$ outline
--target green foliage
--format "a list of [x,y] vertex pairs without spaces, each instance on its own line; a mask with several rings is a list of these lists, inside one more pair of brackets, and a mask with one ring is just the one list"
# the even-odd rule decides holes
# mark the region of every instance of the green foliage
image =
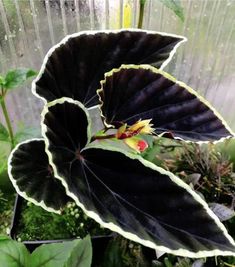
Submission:
[[215,145],[215,147],[216,151],[217,151],[226,157],[230,158],[229,159],[233,164],[234,172],[235,170],[235,139],[233,138],[229,139],[227,139],[223,142],[220,142]]
[[0,141],[7,142],[9,142],[9,134],[6,128],[5,127],[1,122],[0,124]]
[[164,5],[171,10],[180,18],[183,23],[184,21],[184,11],[180,0],[158,0]]
[[54,213],[50,213],[46,211],[40,207],[33,204],[29,202],[26,206],[24,200],[21,215],[17,232],[17,238],[22,241],[29,240],[47,240],[64,239],[68,239],[78,237],[83,237],[89,234],[93,236],[96,235],[100,235],[109,234],[109,231],[100,227],[95,221],[87,217],[80,208],[76,206],[74,202],[73,203],[69,203],[60,215]]
[[[7,107],[5,102],[5,98],[9,90],[20,86],[28,79],[36,75],[36,72],[30,69],[23,68],[21,69],[17,69],[9,71],[5,76],[5,77],[0,75],[0,103],[5,120],[6,124],[6,128],[0,121],[0,181],[0,188],[4,190],[11,190],[13,186],[9,186],[10,183],[8,178],[7,171],[7,159],[11,150],[15,147],[16,144],[28,138],[34,137],[35,133],[33,133],[32,129],[28,129],[24,127],[20,127],[16,133],[14,134],[12,125],[11,120],[9,116]],[[11,147],[7,154],[5,150],[6,145],[2,144],[2,142],[9,143]]]
[[134,266],[139,267],[152,267],[151,263],[146,260],[142,252],[142,248],[140,245],[126,239],[120,236],[117,236],[109,242],[108,246],[104,254],[104,257],[102,263],[100,267],[121,267],[119,266],[126,267],[130,267]]
[[8,72],[3,80],[2,85],[5,89],[10,90],[8,89],[13,89],[22,85],[27,79],[36,75],[37,73],[34,71],[30,69],[23,68],[21,69],[16,69]]
[[23,244],[17,242],[9,239],[5,239],[1,238],[0,241],[0,252],[1,250],[0,257],[0,261],[2,266],[7,267],[19,267],[28,266],[29,254],[29,253]]
[[4,194],[0,189],[0,235],[5,235],[8,233],[11,223],[13,212],[13,207],[15,198],[15,194],[11,193],[13,194]]
[[30,266],[33,267],[87,267],[91,265],[92,253],[92,249],[90,237],[86,236],[83,240],[79,239],[73,241],[44,245],[41,246],[33,252],[30,258]]
[[[157,138],[152,148],[148,150],[144,157],[154,163],[176,174],[197,191],[210,205],[214,212],[221,220],[225,220],[225,225],[232,237],[235,238],[235,218],[234,214],[235,184],[234,162],[235,157],[234,148],[235,143],[233,139],[216,144],[200,145],[190,143],[186,144],[175,140],[168,140],[165,138]],[[234,266],[235,262],[235,257],[229,257],[207,258],[204,266],[202,260],[195,261],[188,259],[178,258],[168,255],[163,259],[161,258],[156,261],[156,266],[163,267],[184,267],[207,266],[217,266],[219,267]],[[197,179],[193,179],[197,176]]]
[[0,237],[0,261],[2,266],[7,267],[87,267],[91,266],[92,253],[92,249],[90,237],[88,236],[82,240],[83,239],[78,239],[71,241],[60,243],[51,244],[43,245],[38,248],[30,255],[26,248],[23,244],[9,239],[4,237]]

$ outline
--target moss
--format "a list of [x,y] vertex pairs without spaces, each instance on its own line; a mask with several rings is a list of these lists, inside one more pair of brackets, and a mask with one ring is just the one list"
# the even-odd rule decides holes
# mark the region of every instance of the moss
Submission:
[[0,235],[4,235],[9,234],[10,227],[13,214],[13,209],[15,197],[15,194],[10,194],[2,193],[0,190]]
[[61,215],[56,214],[48,212],[41,208],[29,202],[24,201],[23,203],[21,215],[19,219],[19,224],[17,228],[17,239],[23,241],[44,240],[67,239],[78,237],[84,238],[88,233],[92,236],[99,235],[105,235],[110,233],[109,231],[100,227],[94,220],[87,218],[87,217],[80,208],[77,207],[75,203],[69,203],[63,211]]

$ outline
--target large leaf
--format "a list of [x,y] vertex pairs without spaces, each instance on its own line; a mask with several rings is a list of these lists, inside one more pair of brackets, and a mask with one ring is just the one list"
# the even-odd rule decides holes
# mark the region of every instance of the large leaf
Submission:
[[18,69],[10,71],[6,74],[5,81],[3,86],[7,89],[12,89],[21,86],[27,79],[36,75],[37,73],[34,71],[30,69],[26,69],[24,68],[22,69]]
[[38,205],[49,211],[60,213],[60,209],[65,205],[68,199],[64,188],[58,179],[54,177],[52,168],[50,167],[47,156],[45,152],[45,145],[43,139],[33,139],[20,143],[12,152],[9,158],[8,163],[8,170],[9,176],[18,194],[37,205]]
[[91,144],[83,148],[85,143],[83,137],[87,135],[87,131],[84,127],[84,121],[89,121],[85,112],[83,106],[77,102],[66,99],[61,99],[46,106],[42,114],[43,134],[46,144],[46,150],[51,165],[57,178],[61,180],[68,193],[84,211],[87,215],[94,219],[103,226],[117,232],[125,237],[149,247],[178,255],[192,257],[202,257],[216,255],[235,255],[235,249],[234,242],[218,219],[208,207],[206,203],[187,185],[174,175],[134,154],[130,154],[114,147],[104,147],[98,144]]
[[29,253],[23,244],[6,238],[1,236],[0,241],[0,265],[3,267],[27,267],[29,262]]
[[180,43],[186,40],[184,37],[162,33],[137,30],[131,30],[107,31],[95,31],[82,32],[68,36],[55,46],[51,48],[44,60],[44,63],[36,80],[34,81],[32,90],[35,95],[41,98],[45,101],[51,101],[63,97],[70,97],[81,102],[87,107],[91,107],[98,104],[98,99],[96,92],[104,73],[123,64],[150,64],[154,66],[163,68],[170,60]]
[[85,238],[67,242],[43,245],[36,249],[32,254],[30,260],[30,267],[86,267],[90,267],[91,265],[92,253],[92,249],[90,237]]
[[174,137],[194,141],[214,141],[234,135],[232,131],[224,120],[209,103],[192,89],[183,83],[178,81],[166,73],[150,66],[143,66],[127,65],[117,69],[113,70],[105,75],[105,80],[101,82],[102,86],[98,93],[102,102],[101,109],[105,124],[120,125],[120,121],[132,125],[140,119],[152,119],[153,126],[157,135],[164,132],[171,132]]

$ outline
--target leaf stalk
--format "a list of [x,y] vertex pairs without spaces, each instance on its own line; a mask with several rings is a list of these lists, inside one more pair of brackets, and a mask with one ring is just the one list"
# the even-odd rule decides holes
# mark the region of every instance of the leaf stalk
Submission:
[[[7,109],[5,101],[5,94],[3,94],[2,97],[1,101],[0,102],[1,102],[1,106],[3,113],[5,119],[9,134],[11,144],[11,148],[13,149],[15,145],[14,138],[13,129],[10,119]],[[3,92],[3,87],[2,90]]]

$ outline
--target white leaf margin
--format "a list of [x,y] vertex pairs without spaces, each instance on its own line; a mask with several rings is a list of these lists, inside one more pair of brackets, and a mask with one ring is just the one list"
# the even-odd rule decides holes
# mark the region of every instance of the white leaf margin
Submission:
[[132,28],[122,28],[124,29],[114,30],[98,30],[82,31],[68,35],[62,39],[59,43],[51,47],[49,51],[47,53],[44,59],[40,70],[36,78],[32,81],[32,85],[31,90],[33,94],[34,95],[39,98],[46,104],[47,100],[36,92],[36,84],[40,79],[46,68],[46,65],[48,60],[54,51],[62,45],[64,45],[69,39],[78,37],[81,35],[94,35],[98,33],[108,33],[106,34],[114,33],[118,33],[126,31],[135,32],[144,32],[148,34],[157,34],[162,36],[173,37],[183,39],[177,43],[169,54],[169,56],[162,64],[160,68],[161,69],[165,68],[172,58],[176,52],[177,48],[183,43],[187,41],[187,38],[183,36],[179,35],[162,32],[145,30]]
[[34,138],[22,142],[17,145],[12,151],[9,156],[8,161],[8,174],[9,178],[13,185],[18,195],[22,196],[25,199],[31,202],[36,205],[41,207],[49,212],[58,213],[56,214],[61,214],[61,211],[47,206],[45,202],[43,200],[39,202],[37,201],[33,198],[27,195],[26,192],[20,190],[19,185],[18,187],[17,183],[12,174],[12,169],[13,167],[11,163],[14,156],[14,153],[19,149],[21,145],[28,144],[32,142],[38,141],[42,142],[41,141],[45,142],[43,138]]
[[[215,144],[221,142],[222,142],[227,139],[234,138],[235,134],[222,116],[207,100],[196,91],[182,81],[178,81],[177,79],[161,69],[162,68],[159,69],[147,64],[142,64],[138,65],[132,64],[122,64],[119,68],[115,68],[110,71],[105,73],[104,78],[101,82],[101,87],[97,90],[97,94],[99,98],[100,105],[98,105],[100,112],[104,125],[108,128],[113,128],[113,125],[107,123],[106,118],[102,111],[102,107],[104,103],[102,100],[101,92],[103,91],[103,86],[106,82],[107,77],[111,77],[113,74],[126,69],[137,69],[135,70],[142,69],[151,71],[154,73],[162,75],[162,76],[187,90],[190,94],[194,95],[198,99],[213,112],[215,116],[219,119],[225,128],[229,131],[231,135],[226,136],[228,137],[222,137],[221,139],[211,142],[213,141],[192,141],[184,139],[179,137],[175,137],[176,141],[177,140],[185,141],[187,143],[191,143],[204,144],[211,143]],[[167,132],[162,132],[164,133],[159,134],[160,137],[166,133]]]
[[116,147],[109,146],[105,146],[105,148],[101,145],[94,145],[90,144],[85,148],[83,150],[94,148],[118,152],[126,156],[131,159],[139,160],[143,165],[164,175],[166,175],[175,183],[179,186],[183,188],[199,203],[200,203],[207,213],[214,221],[216,225],[220,228],[224,235],[232,246],[234,246],[234,251],[224,251],[217,249],[215,250],[194,252],[184,249],[173,250],[163,246],[158,246],[154,243],[148,240],[145,240],[132,233],[124,231],[123,229],[113,223],[104,222],[98,214],[91,210],[87,210],[83,204],[81,203],[76,195],[69,191],[68,185],[65,181],[63,177],[59,175],[57,168],[53,160],[53,156],[49,150],[49,141],[46,135],[47,131],[47,127],[43,122],[46,115],[48,111],[48,106],[50,107],[57,104],[61,104],[67,101],[71,103],[76,104],[80,107],[82,107],[86,110],[80,102],[65,97],[53,101],[47,104],[44,108],[41,117],[42,135],[45,141],[45,150],[48,156],[50,165],[52,166],[54,172],[54,176],[61,181],[66,190],[66,194],[73,199],[78,206],[82,209],[87,216],[93,219],[102,226],[120,234],[121,235],[126,238],[150,248],[167,253],[185,257],[198,258],[208,257],[215,256],[235,256],[235,243],[232,237],[228,233],[227,229],[225,227],[220,221],[218,217],[211,211],[208,205],[196,192],[192,190],[190,186],[185,183],[179,178],[172,173],[163,169],[144,159],[140,156],[131,153],[125,152],[121,150]]

